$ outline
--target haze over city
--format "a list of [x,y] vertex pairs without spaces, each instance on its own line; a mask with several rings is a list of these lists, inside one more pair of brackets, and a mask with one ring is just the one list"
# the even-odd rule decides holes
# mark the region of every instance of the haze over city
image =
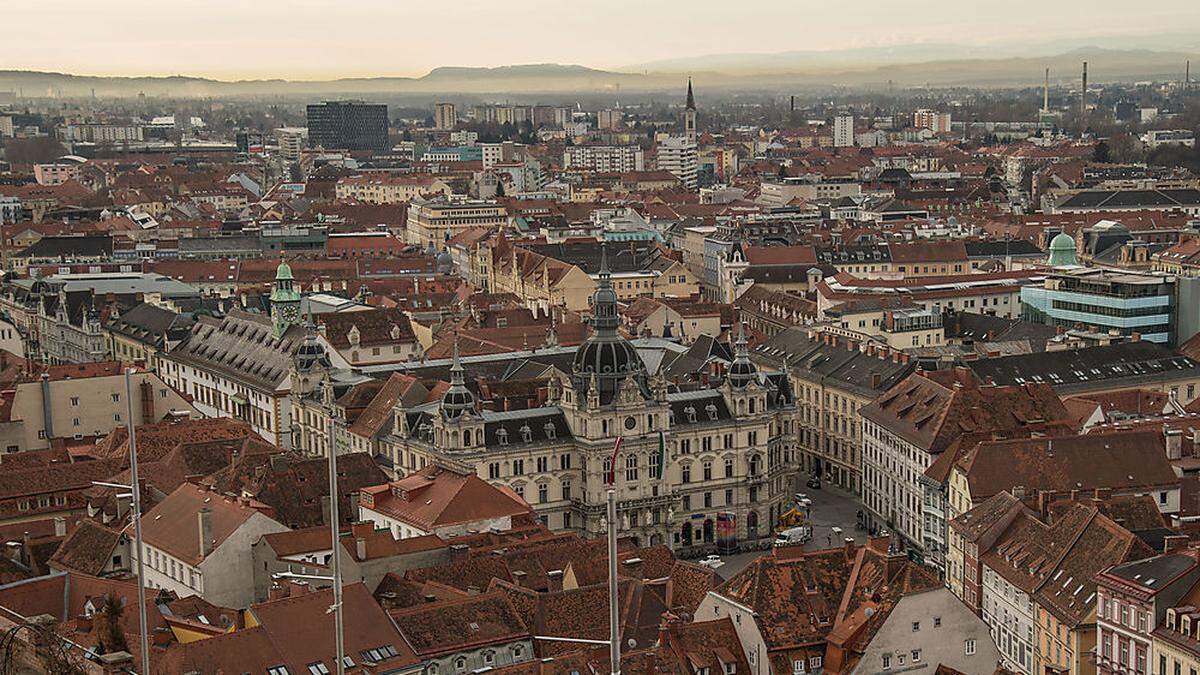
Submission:
[[[182,75],[232,79],[267,78],[302,79],[422,75],[439,66],[487,67],[529,63],[567,63],[605,69],[624,69],[663,60],[732,53],[763,53],[923,44],[950,44],[1017,54],[1029,43],[1093,44],[1102,48],[1110,38],[1141,38],[1140,47],[1155,46],[1146,39],[1162,32],[1183,35],[1196,48],[1195,28],[1200,27],[1200,6],[1189,0],[1165,0],[1151,4],[1104,0],[1085,3],[1020,0],[973,9],[931,0],[918,0],[900,5],[884,0],[858,2],[753,0],[733,6],[714,0],[641,2],[632,0],[565,5],[551,0],[521,0],[503,3],[475,0],[448,4],[360,0],[271,0],[251,3],[217,0],[199,5],[132,0],[101,3],[55,0],[47,3],[15,3],[5,9],[6,37],[0,44],[0,66],[11,69],[43,70],[88,75],[147,76]],[[54,50],[43,48],[51,33]]]

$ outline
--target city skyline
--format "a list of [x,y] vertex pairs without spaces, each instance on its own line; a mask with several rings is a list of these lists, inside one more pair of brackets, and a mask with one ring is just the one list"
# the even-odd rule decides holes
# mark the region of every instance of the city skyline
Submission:
[[[347,6],[316,0],[291,3],[265,2],[248,7],[222,0],[207,6],[202,16],[167,10],[143,0],[121,0],[101,6],[75,2],[29,3],[8,10],[15,26],[51,26],[58,37],[53,51],[45,49],[43,31],[11,33],[0,47],[0,60],[8,69],[49,71],[102,76],[195,76],[219,79],[381,77],[416,77],[442,66],[485,67],[534,63],[565,63],[632,72],[656,62],[698,60],[711,55],[770,55],[774,53],[917,45],[952,45],[985,49],[1032,42],[1096,40],[1103,49],[1115,35],[1135,39],[1200,23],[1200,7],[1182,0],[1170,0],[1147,7],[1107,0],[1090,5],[1086,25],[1079,24],[1078,9],[1065,2],[1049,4],[1018,0],[1003,15],[987,18],[946,12],[928,0],[907,5],[904,12],[888,12],[883,3],[872,0],[878,19],[865,6],[848,13],[830,2],[798,3],[751,2],[732,17],[712,1],[643,4],[617,0],[600,13],[582,7],[569,13],[544,0],[524,0],[517,7],[472,1],[459,5],[448,20],[445,8],[393,5],[372,0]],[[446,30],[404,30],[416,25],[446,26]],[[1196,42],[1186,39],[1175,46],[1196,49]],[[526,29],[537,39],[520,39]],[[640,17],[635,27],[628,17]]]

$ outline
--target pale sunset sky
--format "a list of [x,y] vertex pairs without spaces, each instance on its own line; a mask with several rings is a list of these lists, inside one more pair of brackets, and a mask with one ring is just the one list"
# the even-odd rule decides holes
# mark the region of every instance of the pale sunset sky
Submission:
[[0,69],[29,69],[93,75],[190,75],[229,79],[271,77],[297,79],[373,76],[419,76],[441,65],[484,66],[553,62],[611,69],[660,59],[735,52],[769,52],[925,43],[993,44],[1016,40],[1200,31],[1200,1],[1164,0],[1140,3],[1123,0],[1008,0],[1002,2],[927,0],[688,0],[606,0],[602,2],[551,0],[449,0],[414,2],[407,0],[130,0],[43,0],[6,4],[0,45]]

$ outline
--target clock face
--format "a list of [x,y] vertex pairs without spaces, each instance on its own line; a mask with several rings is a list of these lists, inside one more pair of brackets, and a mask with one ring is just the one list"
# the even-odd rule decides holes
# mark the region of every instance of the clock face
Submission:
[[627,430],[633,430],[636,426],[637,423],[635,417],[629,416],[624,420],[624,425]]

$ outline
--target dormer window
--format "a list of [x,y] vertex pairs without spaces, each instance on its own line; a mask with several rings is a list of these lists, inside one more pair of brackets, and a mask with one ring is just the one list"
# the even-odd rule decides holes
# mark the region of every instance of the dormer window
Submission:
[[527,424],[520,427],[520,432],[523,442],[528,443],[532,441],[532,430]]
[[709,403],[705,408],[706,413],[707,413],[710,420],[717,420],[718,414],[718,410],[716,405]]
[[687,417],[688,421],[692,423],[696,422],[696,416],[697,412],[695,407],[688,405],[684,410],[685,414]]
[[551,439],[552,440],[556,438],[556,429],[555,425],[551,422],[547,422],[543,428],[544,433],[547,439]]
[[496,438],[499,445],[508,445],[508,434],[507,429],[501,428],[496,431]]

